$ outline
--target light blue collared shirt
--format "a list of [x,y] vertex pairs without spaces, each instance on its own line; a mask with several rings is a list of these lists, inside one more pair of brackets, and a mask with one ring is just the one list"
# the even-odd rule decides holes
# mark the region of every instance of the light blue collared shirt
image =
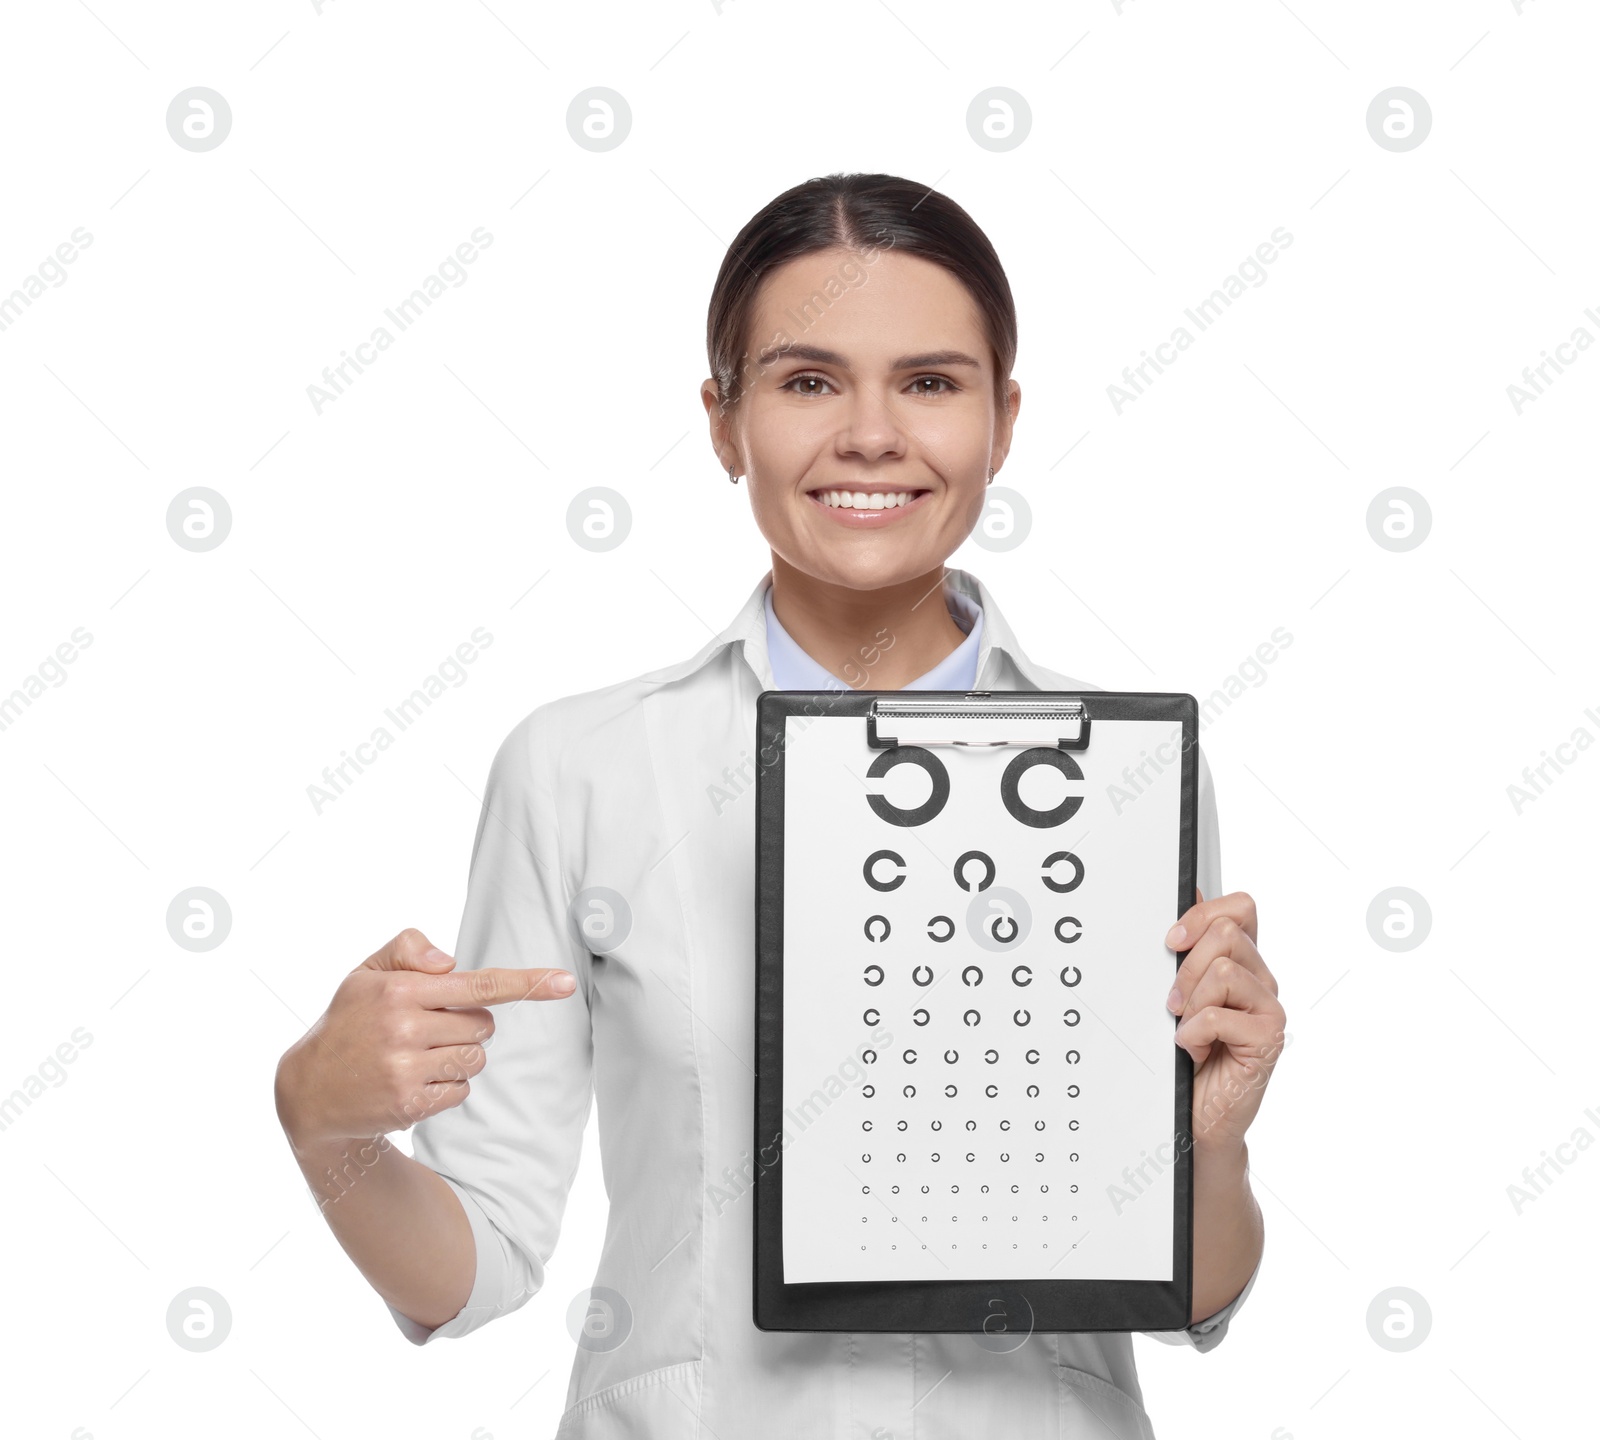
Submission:
[[[773,607],[771,584],[767,585],[764,598],[768,656],[773,675],[775,689],[833,691],[855,688],[874,688],[869,667],[863,661],[864,683],[854,687],[822,666],[797,644],[778,620]],[[967,637],[938,664],[901,688],[910,689],[970,690],[975,687],[983,625],[982,608],[961,591],[946,585],[944,595],[952,617]]]

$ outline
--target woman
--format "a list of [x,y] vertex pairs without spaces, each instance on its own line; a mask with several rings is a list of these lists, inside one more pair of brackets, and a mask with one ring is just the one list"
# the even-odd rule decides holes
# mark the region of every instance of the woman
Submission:
[[[574,1437],[1022,1435],[1151,1435],[1126,1332],[1034,1334],[999,1349],[967,1334],[761,1332],[751,1318],[755,701],[762,690],[799,688],[1090,689],[1027,658],[984,584],[943,564],[977,525],[1018,414],[1015,314],[996,253],[965,211],[940,194],[888,175],[835,175],[807,182],[772,200],[736,237],[718,276],[707,323],[712,377],[701,387],[714,449],[731,482],[742,476],[773,562],[728,627],[686,660],[617,684],[542,704],[512,730],[491,765],[456,958],[408,929],[348,975],[319,1023],[283,1057],[277,1076],[278,1113],[333,1232],[415,1344],[465,1334],[525,1303],[544,1284],[592,1098],[597,1099],[610,1220],[559,1434]],[[1185,959],[1169,1002],[1195,1064],[1194,1325],[1161,1338],[1209,1349],[1255,1275],[1263,1228],[1247,1179],[1245,1138],[1284,1033],[1275,982],[1255,947],[1256,909],[1246,893],[1222,894],[1211,774],[1201,757],[1197,902],[1166,939]],[[416,1122],[413,1160],[382,1137]]]

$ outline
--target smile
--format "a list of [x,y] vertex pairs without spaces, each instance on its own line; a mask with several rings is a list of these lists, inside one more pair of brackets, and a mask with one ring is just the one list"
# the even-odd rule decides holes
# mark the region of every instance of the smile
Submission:
[[809,500],[836,522],[859,526],[875,526],[890,523],[920,506],[932,492],[925,489],[912,488],[907,490],[870,492],[839,489],[824,489],[808,493]]

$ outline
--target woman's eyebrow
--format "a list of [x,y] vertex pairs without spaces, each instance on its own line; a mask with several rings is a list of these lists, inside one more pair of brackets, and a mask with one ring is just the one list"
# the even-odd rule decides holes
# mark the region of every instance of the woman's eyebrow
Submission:
[[[803,343],[795,343],[787,346],[767,348],[757,355],[757,364],[765,368],[781,359],[801,360],[821,364],[832,364],[848,371],[852,368],[841,354],[827,349]],[[966,353],[956,350],[941,350],[899,357],[890,364],[893,371],[939,366],[964,365],[981,369],[981,362]]]

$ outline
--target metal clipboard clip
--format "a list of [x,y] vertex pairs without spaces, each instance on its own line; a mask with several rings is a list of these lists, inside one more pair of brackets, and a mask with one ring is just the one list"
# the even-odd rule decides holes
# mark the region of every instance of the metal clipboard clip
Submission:
[[[976,747],[1048,745],[1065,750],[1087,750],[1091,720],[1082,700],[1030,700],[1005,691],[1000,699],[991,692],[972,691],[958,700],[927,700],[892,697],[874,698],[867,713],[867,739],[871,748],[941,745]],[[879,730],[880,720],[893,731],[887,734]],[[1073,727],[1063,735],[1064,721]]]

